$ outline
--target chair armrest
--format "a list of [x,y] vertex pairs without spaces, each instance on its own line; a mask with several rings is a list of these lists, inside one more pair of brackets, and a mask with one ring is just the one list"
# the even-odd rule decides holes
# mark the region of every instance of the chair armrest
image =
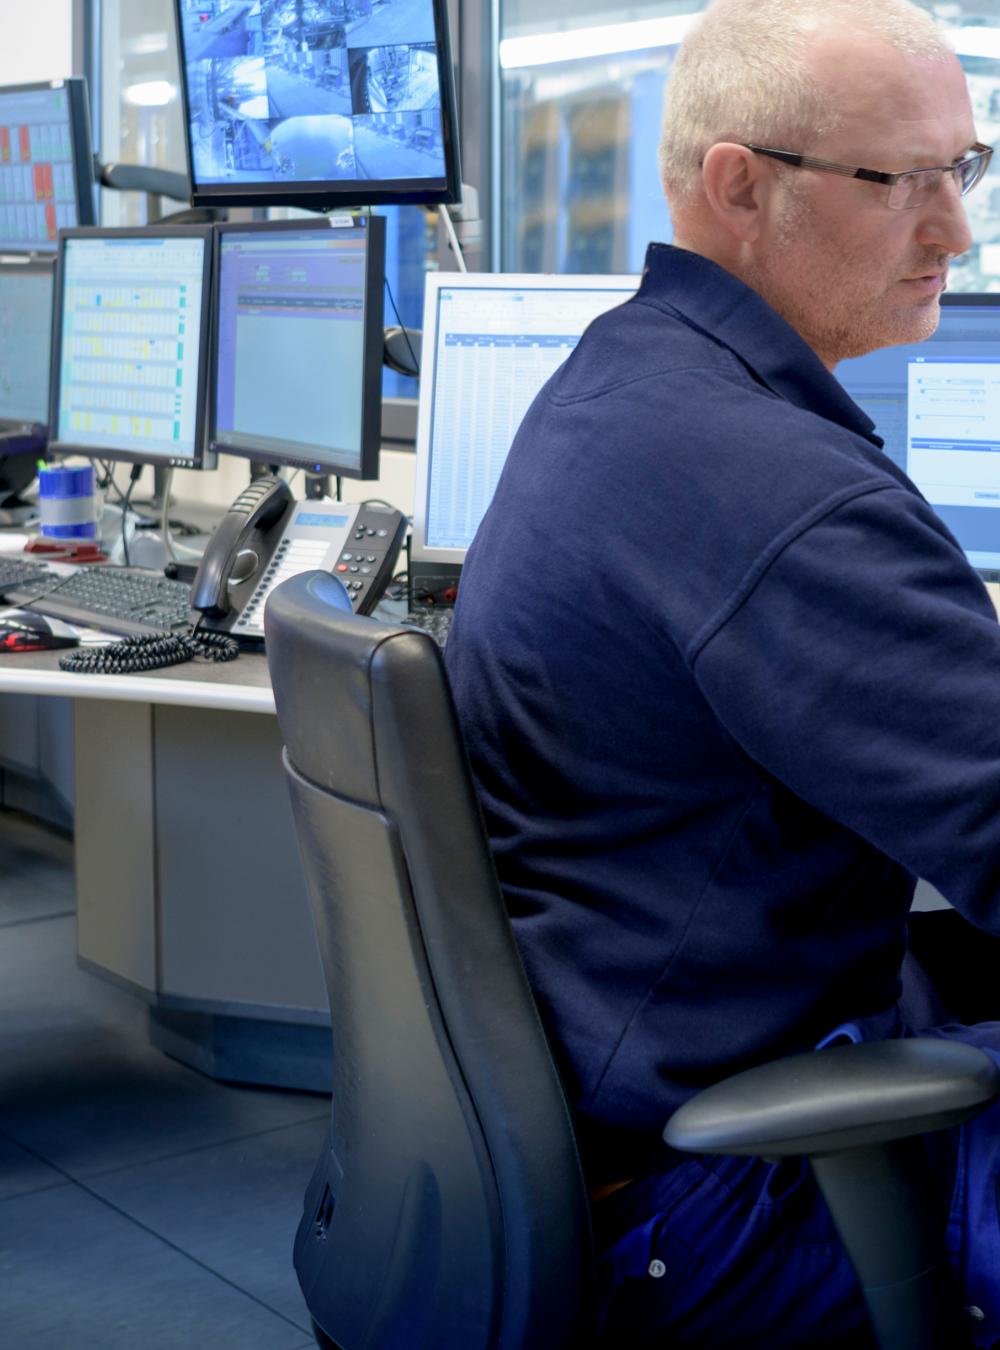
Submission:
[[662,1136],[670,1146],[681,1151],[773,1157],[830,1154],[930,1132],[961,1123],[977,1114],[1000,1096],[1000,1068],[988,1054],[964,1043],[928,1038],[874,1042],[836,1047],[790,1057],[749,1069],[705,1090],[683,1105],[669,1120]]

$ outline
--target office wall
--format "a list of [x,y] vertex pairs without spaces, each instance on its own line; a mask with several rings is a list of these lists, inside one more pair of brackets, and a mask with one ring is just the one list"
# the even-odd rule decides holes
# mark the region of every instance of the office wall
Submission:
[[[345,479],[343,483],[344,500],[357,501],[372,497],[382,498],[406,513],[413,511],[415,458],[412,453],[389,452],[382,450],[380,479],[376,483]],[[209,473],[178,471],[175,475],[173,494],[180,499],[208,502],[227,506],[246,486],[249,475],[248,461],[222,455],[217,471]],[[153,481],[148,473],[143,474],[139,494]],[[119,466],[118,478],[124,484],[127,480],[126,466]],[[302,495],[302,484],[298,482],[292,485],[296,495]]]
[[19,3],[15,0],[2,0],[4,38],[0,45],[0,84],[20,83],[67,77],[72,73],[72,0],[32,0],[28,3]]

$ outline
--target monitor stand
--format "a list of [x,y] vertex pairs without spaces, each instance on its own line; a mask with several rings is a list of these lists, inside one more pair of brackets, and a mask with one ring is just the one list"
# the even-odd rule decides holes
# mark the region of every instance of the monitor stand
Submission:
[[152,496],[145,505],[157,512],[162,511],[166,495],[168,475],[168,470],[157,464],[153,469],[154,484]]

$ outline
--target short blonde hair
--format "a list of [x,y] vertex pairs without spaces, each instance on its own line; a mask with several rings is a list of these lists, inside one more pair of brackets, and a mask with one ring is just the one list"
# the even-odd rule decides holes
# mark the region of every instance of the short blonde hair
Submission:
[[802,136],[815,137],[836,129],[840,115],[829,94],[817,85],[806,64],[810,38],[816,27],[833,19],[845,20],[908,54],[943,58],[955,55],[929,14],[908,0],[714,0],[683,42],[668,82],[659,157],[661,175],[666,193],[673,203],[690,197],[700,188],[702,160],[709,147],[720,141],[748,142],[806,151]]

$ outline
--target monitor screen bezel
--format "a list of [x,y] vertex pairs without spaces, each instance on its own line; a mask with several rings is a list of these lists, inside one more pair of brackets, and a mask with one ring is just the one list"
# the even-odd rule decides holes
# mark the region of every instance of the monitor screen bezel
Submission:
[[193,207],[264,207],[289,206],[318,211],[344,210],[363,205],[447,204],[461,201],[461,177],[458,115],[447,0],[433,0],[445,174],[443,178],[372,180],[352,179],[310,180],[303,182],[218,183],[198,184],[194,172],[187,64],[181,0],[173,0],[177,39],[180,93],[185,161]]
[[940,297],[941,308],[966,307],[987,307],[1000,308],[1000,292],[980,292],[944,291]]
[[465,547],[429,546],[426,540],[431,462],[431,434],[438,351],[438,296],[441,289],[528,290],[600,290],[622,292],[622,304],[635,293],[642,278],[637,274],[593,275],[587,274],[433,272],[426,276],[422,338],[422,362],[417,417],[415,483],[410,557],[413,562],[463,565],[467,551]]
[[[43,253],[22,254],[15,251],[0,250],[0,276],[7,272],[12,276],[31,274],[48,275],[51,281],[50,314],[49,369],[46,390],[51,391],[52,361],[52,339],[54,330],[56,276],[56,259],[54,255]],[[0,415],[0,455],[44,450],[48,435],[48,423],[8,417]],[[50,396],[47,392],[46,403],[48,417]]]
[[[202,470],[216,468],[215,459],[206,446],[208,390],[207,386],[213,253],[212,245],[213,227],[206,225],[172,226],[153,225],[142,227],[80,227],[60,231],[54,299],[49,402],[50,454],[79,455],[90,459],[143,464],[166,468]],[[198,238],[203,244],[203,278],[201,308],[199,318],[199,355],[195,413],[194,450],[192,457],[151,456],[149,451],[82,445],[72,441],[58,439],[58,418],[63,330],[62,322],[66,267],[65,258],[67,244],[76,239],[91,240],[105,238],[147,240],[154,238]]]
[[[208,443],[212,453],[230,455],[336,477],[373,480],[378,478],[381,443],[381,374],[383,353],[385,222],[380,216],[366,215],[362,217],[335,217],[285,221],[222,223],[215,227],[215,251],[212,282],[211,389],[208,417]],[[331,457],[325,463],[304,457],[290,446],[287,454],[218,441],[218,367],[220,336],[219,328],[222,247],[225,238],[235,235],[319,232],[361,226],[367,230],[364,297],[365,304],[362,403],[362,441],[359,466],[355,468]]]
[[[87,84],[86,79],[80,75],[61,79],[0,86],[0,99],[6,94],[19,94],[66,89],[69,107],[69,123],[72,151],[73,176],[77,215],[77,228],[93,226],[96,220],[94,157],[92,145]],[[0,253],[8,255],[28,254],[51,258],[56,256],[59,247],[58,238],[48,245],[23,248],[6,244],[0,238]]]

